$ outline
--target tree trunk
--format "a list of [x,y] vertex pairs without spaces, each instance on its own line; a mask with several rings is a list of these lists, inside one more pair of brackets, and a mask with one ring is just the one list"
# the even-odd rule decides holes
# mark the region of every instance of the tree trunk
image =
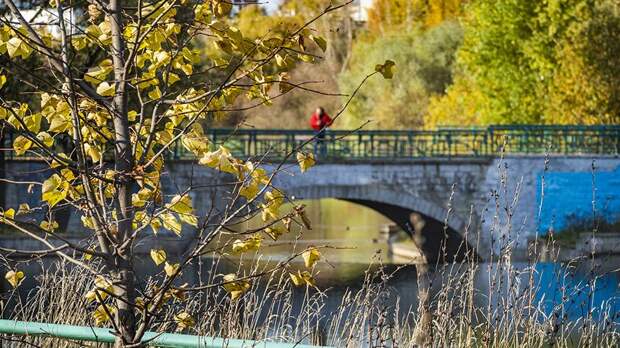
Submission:
[[[128,107],[126,89],[127,85],[125,71],[125,44],[123,34],[122,12],[123,4],[122,0],[110,0],[108,13],[112,35],[112,53],[115,81],[115,95],[113,101],[113,119],[115,135],[115,170],[117,174],[116,197],[117,223],[117,245],[123,245],[126,240],[131,237],[132,231],[133,210],[131,204],[131,191],[135,181],[132,176],[133,158],[129,132]],[[136,296],[134,268],[132,254],[132,246],[128,245],[124,250],[115,250],[114,271],[115,293],[118,297],[116,303],[117,311],[115,320],[121,332],[115,344],[116,347],[121,347],[126,344],[133,343],[137,325],[134,306]]]

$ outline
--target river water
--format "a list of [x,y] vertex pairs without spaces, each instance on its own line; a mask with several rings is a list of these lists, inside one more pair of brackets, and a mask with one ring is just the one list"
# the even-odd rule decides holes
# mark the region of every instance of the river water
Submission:
[[[299,250],[311,245],[335,247],[322,249],[323,261],[318,264],[316,278],[318,287],[324,289],[329,296],[327,312],[338,303],[346,290],[359,291],[368,270],[376,272],[380,268],[391,275],[387,281],[388,290],[395,294],[392,305],[396,305],[396,297],[402,313],[417,307],[417,291],[416,268],[415,264],[402,264],[403,259],[389,255],[387,242],[380,237],[380,229],[392,221],[372,210],[353,203],[331,199],[303,201],[312,224],[312,230],[304,231],[301,236],[286,234],[278,241],[287,243],[266,246],[261,250],[262,258],[278,261],[291,255],[291,242]],[[590,310],[594,318],[602,314],[602,309],[616,315],[614,320],[620,323],[620,255],[598,257],[594,260],[582,259],[567,263],[542,262],[531,264],[524,262],[482,263],[475,265],[474,289],[478,295],[476,307],[488,307],[490,300],[493,306],[506,299],[501,296],[501,287],[511,283],[523,293],[532,285],[537,289],[533,292],[534,302],[546,315],[560,311],[566,319],[574,320],[584,317]],[[431,294],[436,296],[448,275],[457,276],[467,267],[452,265],[436,265],[431,268],[433,283]],[[257,226],[257,222],[249,221],[247,228]],[[304,269],[299,259],[297,268]]]

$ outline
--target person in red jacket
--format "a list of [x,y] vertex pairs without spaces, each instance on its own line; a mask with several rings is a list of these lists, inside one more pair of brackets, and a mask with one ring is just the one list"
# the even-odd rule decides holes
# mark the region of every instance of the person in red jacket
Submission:
[[310,119],[310,124],[313,129],[318,132],[323,130],[325,128],[331,126],[333,121],[329,115],[325,111],[323,107],[318,107],[312,115]]
[[333,121],[329,115],[325,111],[323,107],[318,107],[312,115],[311,114],[310,123],[311,127],[316,131],[315,154],[324,157],[327,151],[324,140],[327,127],[331,126]]

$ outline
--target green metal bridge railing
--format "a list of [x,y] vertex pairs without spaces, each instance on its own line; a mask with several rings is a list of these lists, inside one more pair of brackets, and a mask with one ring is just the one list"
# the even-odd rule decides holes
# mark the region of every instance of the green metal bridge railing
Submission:
[[[492,126],[487,128],[420,130],[401,131],[397,130],[366,130],[356,131],[330,130],[326,132],[324,143],[326,157],[330,159],[341,159],[349,161],[382,160],[386,161],[444,157],[490,157],[497,156],[501,153],[509,155],[616,155],[620,154],[620,126]],[[306,130],[246,129],[211,129],[208,134],[215,143],[226,145],[233,154],[241,158],[266,156],[270,159],[279,159],[314,136],[315,132]],[[176,146],[170,157],[174,159],[189,159],[193,156],[181,146]],[[312,142],[306,145],[306,150],[310,150],[316,145]]]
[[[435,130],[364,130],[357,131],[328,130],[321,146],[326,147],[323,159],[357,161],[394,161],[427,158],[490,157],[501,155],[620,155],[620,125],[606,126],[555,126],[521,125],[519,126],[492,126],[485,128],[447,128]],[[307,130],[257,129],[210,129],[206,133],[214,144],[223,144],[238,158],[258,157],[273,160],[281,159],[285,155],[313,137],[315,132]],[[194,155],[184,149],[178,142],[167,155],[169,159],[177,160],[194,159]],[[5,136],[5,147],[11,147],[12,141],[11,136]],[[310,142],[304,149],[312,150],[315,142]],[[16,159],[11,152],[6,159]]]

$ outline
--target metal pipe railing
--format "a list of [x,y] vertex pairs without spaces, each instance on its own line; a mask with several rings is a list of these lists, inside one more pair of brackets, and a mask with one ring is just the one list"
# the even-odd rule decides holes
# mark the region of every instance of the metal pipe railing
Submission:
[[[86,341],[104,343],[114,343],[116,336],[107,328],[102,328],[57,324],[8,320],[0,320],[0,333],[25,336],[41,336],[58,338],[77,341]],[[262,348],[317,348],[318,346],[305,345],[293,343],[272,342],[222,338],[170,333],[160,333],[148,331],[144,334],[142,342],[148,346],[178,348],[220,348],[224,347],[231,348],[247,348],[251,347]]]

